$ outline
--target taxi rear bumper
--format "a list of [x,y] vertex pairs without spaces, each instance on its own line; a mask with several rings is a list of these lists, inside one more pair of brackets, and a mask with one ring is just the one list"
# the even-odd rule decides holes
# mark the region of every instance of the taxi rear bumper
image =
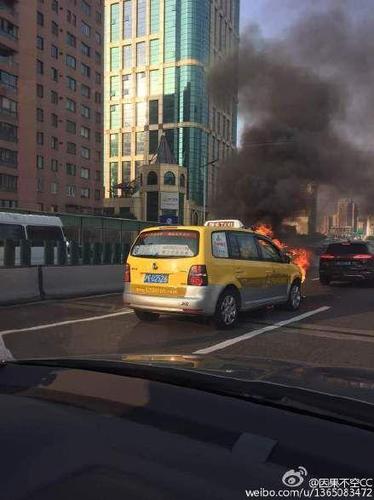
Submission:
[[133,309],[137,309],[151,312],[188,314],[209,316],[214,314],[218,298],[223,288],[222,286],[210,285],[201,287],[191,286],[187,286],[185,290],[185,295],[176,297],[168,296],[159,296],[147,294],[136,294],[131,291],[131,284],[125,284],[123,299],[125,305]]

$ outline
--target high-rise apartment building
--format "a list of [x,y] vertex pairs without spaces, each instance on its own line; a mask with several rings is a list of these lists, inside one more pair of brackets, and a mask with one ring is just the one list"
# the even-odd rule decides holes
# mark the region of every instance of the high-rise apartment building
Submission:
[[19,108],[18,99],[18,78],[19,66],[17,62],[17,58],[19,50],[19,37],[18,18],[16,8],[17,4],[17,0],[0,0],[0,208],[13,208],[17,206],[18,198],[18,112]]
[[104,124],[105,134],[104,165],[106,206],[111,207],[110,198],[119,196],[120,192],[112,187],[139,178],[139,166],[149,162],[156,150],[161,137],[165,135],[168,143],[178,163],[188,168],[188,190],[189,202],[202,210],[205,185],[207,193],[212,194],[215,182],[215,172],[219,162],[215,166],[207,165],[213,160],[221,160],[227,157],[236,145],[237,123],[237,96],[232,94],[226,109],[221,108],[209,98],[207,87],[207,73],[210,65],[218,63],[237,48],[239,27],[239,0],[105,0],[105,115]]
[[357,227],[358,209],[357,205],[353,200],[349,199],[339,199],[337,206],[337,224],[339,228],[350,228],[354,231],[356,231]]
[[104,9],[102,0],[0,0],[0,30],[1,46],[9,45],[7,58],[1,57],[0,98],[9,111],[0,128],[0,136],[2,140],[0,198],[3,206],[16,206],[30,210],[61,211],[92,213],[99,211],[102,204],[103,94],[103,43]]

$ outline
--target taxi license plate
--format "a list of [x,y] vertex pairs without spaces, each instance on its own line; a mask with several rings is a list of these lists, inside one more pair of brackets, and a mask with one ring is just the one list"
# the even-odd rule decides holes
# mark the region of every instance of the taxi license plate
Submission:
[[144,283],[150,283],[161,284],[168,283],[168,275],[166,274],[160,274],[146,273],[144,277]]

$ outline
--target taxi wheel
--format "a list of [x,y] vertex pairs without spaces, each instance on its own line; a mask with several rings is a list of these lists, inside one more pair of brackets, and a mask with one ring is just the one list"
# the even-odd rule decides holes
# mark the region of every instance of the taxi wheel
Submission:
[[135,314],[139,320],[149,322],[157,321],[159,319],[160,315],[160,314],[146,311],[138,310],[134,309]]
[[295,281],[291,286],[288,300],[286,304],[286,309],[292,311],[297,311],[300,307],[302,300],[302,296],[301,285],[300,281]]
[[228,329],[232,328],[237,324],[239,312],[239,300],[237,292],[233,289],[228,289],[222,293],[218,300],[214,317],[214,323],[217,328],[222,329]]

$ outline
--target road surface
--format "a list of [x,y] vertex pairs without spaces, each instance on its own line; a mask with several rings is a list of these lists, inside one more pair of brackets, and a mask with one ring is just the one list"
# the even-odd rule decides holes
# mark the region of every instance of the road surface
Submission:
[[224,354],[237,358],[258,357],[302,362],[328,366],[344,366],[373,368],[374,362],[374,288],[369,286],[343,284],[330,287],[322,287],[316,279],[316,272],[312,271],[305,285],[305,300],[300,310],[293,313],[276,308],[244,314],[238,328],[230,331],[218,331],[210,324],[195,318],[166,316],[154,323],[140,323],[133,313],[124,307],[119,294],[0,307],[0,353],[17,359],[24,358],[124,354],[182,354],[203,353]]

